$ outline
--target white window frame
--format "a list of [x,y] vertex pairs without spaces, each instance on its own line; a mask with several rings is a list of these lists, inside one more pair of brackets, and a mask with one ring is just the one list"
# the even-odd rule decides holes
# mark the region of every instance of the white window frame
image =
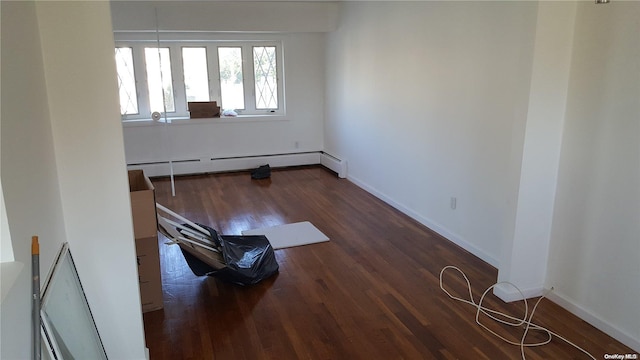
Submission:
[[[138,39],[130,40],[116,40],[115,47],[132,47],[135,80],[138,100],[138,114],[128,114],[122,115],[122,121],[135,120],[151,120],[151,115],[146,75],[144,48],[149,47],[169,48],[170,52],[171,66],[175,107],[176,111],[166,113],[168,119],[189,119],[189,113],[187,109],[186,92],[184,80],[182,53],[182,47],[206,47],[206,52],[210,99],[218,102],[218,106],[221,106],[221,97],[218,55],[217,47],[242,47],[243,83],[245,99],[245,109],[236,111],[240,117],[248,116],[256,117],[282,116],[286,115],[284,80],[283,46],[281,40],[177,40],[173,39],[161,41],[149,38],[142,40]],[[256,99],[254,79],[253,46],[272,46],[276,48],[277,93],[278,109],[256,109]]]

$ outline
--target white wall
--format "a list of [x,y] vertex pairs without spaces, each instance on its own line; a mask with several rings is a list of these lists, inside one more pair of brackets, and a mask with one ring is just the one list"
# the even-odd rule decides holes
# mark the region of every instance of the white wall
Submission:
[[[349,179],[507,273],[505,277],[535,289],[554,286],[553,299],[606,332],[634,348],[639,349],[640,255],[640,133],[639,2],[617,2],[604,6],[591,3],[455,2],[399,3],[393,2],[344,2],[338,29],[327,37],[327,105],[325,125],[325,151],[349,162]],[[457,210],[450,209],[450,197],[457,197]]]
[[1,184],[0,180],[0,238],[1,242],[0,247],[0,263],[10,262],[14,262],[15,260],[13,248],[11,241],[10,233],[8,221],[6,214],[6,208],[4,200],[4,196]]
[[[536,3],[472,2],[348,2],[343,5],[338,31],[329,34],[327,54],[327,113],[325,125],[325,151],[348,161],[350,179],[492,264],[498,266],[503,239],[513,235],[513,216],[516,204],[525,123],[527,112],[537,9]],[[456,210],[450,208],[450,197],[457,197]]]
[[539,296],[544,292],[553,211],[564,120],[566,107],[576,5],[576,2],[545,2],[538,3],[538,10],[528,110],[524,136],[517,204],[513,224],[513,234],[504,238],[500,260],[498,280],[516,284],[521,291],[516,291],[512,286],[500,285],[495,288],[495,294],[506,301],[519,300],[523,294],[528,297]]
[[34,2],[1,2],[1,9],[1,74],[1,173],[7,220],[11,231],[12,248],[15,260],[26,265],[18,277],[15,284],[1,304],[0,359],[25,359],[31,357],[31,296],[31,236],[39,235],[41,255],[40,259],[41,277],[45,278],[55,256],[66,238],[59,188],[51,125],[49,114],[40,38]]
[[156,30],[156,23],[160,31],[196,31],[271,32],[324,32],[334,30],[338,19],[337,5],[331,2],[293,1],[278,2],[274,1],[260,1],[256,2],[246,1],[149,1],[112,1],[113,25],[114,29],[120,31],[143,31]]
[[[69,242],[90,305],[109,357],[119,359],[145,359],[144,335],[137,282],[137,274],[121,126],[119,119],[109,2],[35,2],[2,2],[2,183],[16,260],[29,264],[30,258],[29,248],[31,235],[39,235],[41,240],[41,266],[45,276],[62,242]],[[17,284],[2,304],[2,359],[24,359],[30,357],[30,310],[30,271],[26,270]]]
[[[273,120],[268,120],[264,117],[246,118],[223,118],[204,120],[182,120],[166,126],[162,123],[146,122],[124,123],[124,136],[126,148],[126,157],[129,164],[167,160],[167,153],[170,152],[174,160],[204,159],[316,151],[322,150],[323,134],[322,125],[324,110],[324,36],[319,33],[288,33],[279,35],[265,34],[260,36],[271,39],[283,39],[286,101],[286,116],[279,116]],[[243,34],[230,37],[245,38],[251,37]],[[217,171],[213,167],[207,171]]]
[[591,322],[613,334],[640,352],[640,264],[638,260],[640,255],[640,59],[640,2],[614,2],[604,6],[594,6],[589,3],[579,3],[578,8],[564,132],[546,286],[555,286],[555,299]]
[[[239,157],[321,151],[323,147],[324,93],[324,32],[334,30],[337,19],[337,6],[331,3],[225,2],[112,2],[113,26],[119,38],[121,32],[142,31],[156,31],[155,15],[157,11],[159,29],[174,34],[184,31],[198,31],[201,39],[267,39],[282,40],[284,55],[284,87],[286,94],[286,115],[268,120],[264,117],[182,121],[180,125],[172,124],[167,131],[162,124],[146,123],[124,124],[124,134],[127,164],[132,164],[174,160],[186,160],[203,159],[196,167],[187,167],[187,171],[221,171],[209,159],[218,158]],[[168,174],[166,167],[154,170],[153,175]],[[151,39],[155,39],[155,34],[151,33]]]

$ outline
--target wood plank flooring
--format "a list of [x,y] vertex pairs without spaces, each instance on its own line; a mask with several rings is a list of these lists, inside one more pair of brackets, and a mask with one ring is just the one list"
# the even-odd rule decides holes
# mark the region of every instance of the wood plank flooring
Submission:
[[[455,265],[464,270],[471,282],[476,300],[496,280],[497,270],[349,182],[319,166],[273,170],[271,180],[251,180],[248,173],[202,175],[176,178],[176,196],[172,198],[169,179],[154,179],[157,201],[191,220],[211,226],[223,234],[239,234],[243,230],[308,220],[329,237],[329,242],[278,250],[276,256],[280,269],[279,274],[254,286],[242,287],[222,282],[212,277],[196,277],[187,266],[178,247],[165,245],[161,236],[161,260],[165,309],[144,314],[146,340],[152,360],[207,359],[520,359],[520,348],[500,341],[475,324],[475,309],[450,299],[439,289],[439,273],[445,265]],[[534,321],[559,333],[587,350],[598,360],[606,354],[636,353],[546,299],[538,307]],[[549,345],[524,350],[528,359],[588,359],[585,355],[559,340],[553,340]],[[486,305],[518,316],[523,310],[522,303],[506,304],[491,296]],[[448,288],[463,298],[467,292],[463,281],[451,273],[446,277]],[[524,329],[489,325],[518,342]],[[528,339],[544,339],[543,335],[533,331]]]

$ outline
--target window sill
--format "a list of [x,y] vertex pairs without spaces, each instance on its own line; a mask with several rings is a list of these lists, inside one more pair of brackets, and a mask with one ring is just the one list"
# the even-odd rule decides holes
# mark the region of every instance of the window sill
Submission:
[[240,115],[236,116],[224,116],[212,118],[200,118],[174,117],[155,121],[152,119],[130,119],[122,120],[123,126],[127,127],[140,126],[155,126],[167,124],[178,125],[204,124],[211,123],[236,123],[280,121],[286,121],[287,119],[285,115]]
[[23,263],[15,261],[5,262],[0,263],[0,270],[1,276],[0,291],[1,295],[0,298],[0,302],[4,301],[4,299],[11,289],[18,278],[24,267]]

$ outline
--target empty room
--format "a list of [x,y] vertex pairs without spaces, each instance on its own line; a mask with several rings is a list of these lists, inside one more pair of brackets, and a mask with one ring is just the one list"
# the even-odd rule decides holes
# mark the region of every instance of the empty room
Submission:
[[[1,1],[1,97],[2,281],[0,359],[57,358],[88,358],[70,318],[57,325],[52,317],[34,321],[33,285],[47,293],[61,247],[70,250],[101,359],[636,359],[640,347],[640,1],[258,1]],[[243,282],[228,277],[230,244],[191,253],[196,227],[216,241],[264,239],[270,268]],[[141,232],[137,195],[149,196],[150,227]],[[32,236],[39,237],[39,279],[33,276]],[[173,215],[172,229],[163,228],[165,214]],[[289,235],[302,242],[279,243]],[[201,270],[203,261],[216,270]]]

